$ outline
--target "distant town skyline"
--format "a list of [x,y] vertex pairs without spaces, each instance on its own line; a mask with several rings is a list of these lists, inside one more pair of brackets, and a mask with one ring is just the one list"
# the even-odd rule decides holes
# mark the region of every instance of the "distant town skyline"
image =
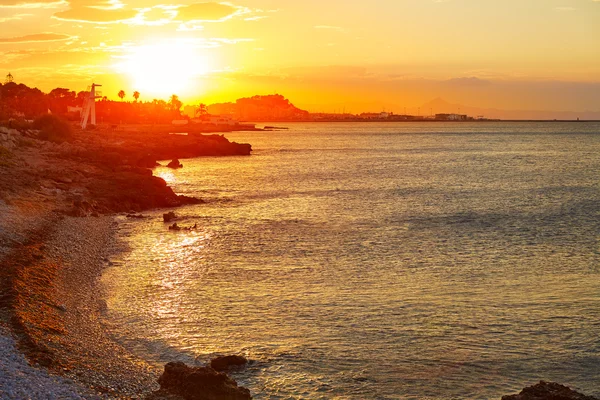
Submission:
[[370,2],[326,1],[239,0],[229,3],[180,1],[176,4],[150,0],[0,0],[0,68],[2,78],[10,72],[16,81],[48,91],[58,86],[84,91],[92,82],[103,84],[103,94],[114,100],[123,89],[130,100],[134,91],[140,91],[140,101],[177,94],[186,103],[217,103],[257,94],[282,93],[298,106],[313,112],[343,110],[350,112],[413,109],[439,97],[452,104],[462,104],[483,109],[556,111],[600,113],[600,1],[580,0],[477,1],[473,0],[374,0]]

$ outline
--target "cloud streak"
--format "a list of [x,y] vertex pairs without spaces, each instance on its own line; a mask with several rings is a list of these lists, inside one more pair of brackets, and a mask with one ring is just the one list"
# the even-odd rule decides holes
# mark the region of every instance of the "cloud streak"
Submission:
[[34,1],[12,0],[0,0],[0,9],[39,9],[56,8],[67,4],[65,0],[38,0]]
[[4,38],[0,38],[0,43],[24,43],[43,42],[62,41],[67,40],[72,38],[71,36],[63,34],[47,33],[39,33],[41,34],[24,35],[26,36]]
[[177,9],[177,15],[175,19],[184,22],[217,22],[226,20],[238,15],[247,13],[249,10],[245,8],[223,3],[206,2],[204,3],[197,3],[186,6],[182,6]]
[[107,3],[87,3],[79,4],[72,2],[70,4],[71,8],[67,10],[55,13],[52,18],[61,20],[82,22],[87,23],[96,23],[100,24],[115,23],[131,20],[138,15],[138,11],[125,9],[119,4],[107,5]]

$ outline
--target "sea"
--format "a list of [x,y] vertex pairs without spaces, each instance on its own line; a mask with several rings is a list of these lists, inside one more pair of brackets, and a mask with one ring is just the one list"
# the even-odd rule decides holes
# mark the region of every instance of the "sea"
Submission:
[[429,123],[289,123],[282,131],[226,133],[228,140],[253,144],[253,156],[188,159],[180,171],[159,167],[154,171],[179,194],[201,197],[206,203],[177,209],[178,225],[197,229],[172,232],[162,220],[163,209],[144,214],[149,218],[131,221],[122,216],[118,234],[122,247],[101,279],[107,301],[106,322],[115,340],[158,367],[174,359],[201,366],[217,355],[242,354],[250,360],[249,366],[232,374],[239,384],[248,387],[256,399],[497,399],[543,380],[560,382],[586,394],[600,397],[600,122],[433,122]]

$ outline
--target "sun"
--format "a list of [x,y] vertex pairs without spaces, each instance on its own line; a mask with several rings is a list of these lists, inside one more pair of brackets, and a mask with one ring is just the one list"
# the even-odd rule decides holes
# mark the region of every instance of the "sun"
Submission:
[[123,61],[117,65],[117,69],[128,75],[132,86],[131,89],[141,92],[144,97],[151,96],[167,97],[173,94],[182,95],[194,95],[198,90],[198,77],[207,74],[209,70],[208,59],[195,48],[188,43],[177,41],[166,41],[156,43],[137,46],[131,49],[130,53],[123,57]]

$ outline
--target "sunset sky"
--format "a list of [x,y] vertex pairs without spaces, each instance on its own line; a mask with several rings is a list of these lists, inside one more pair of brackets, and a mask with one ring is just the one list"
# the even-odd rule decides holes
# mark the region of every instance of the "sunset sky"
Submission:
[[326,0],[236,0],[230,3],[149,0],[0,0],[0,71],[13,73],[16,81],[48,91],[58,86],[82,91],[93,82],[103,84],[103,94],[114,99],[121,88],[129,95],[137,89],[143,101],[176,93],[185,102],[220,102],[256,94],[281,93],[309,111],[358,111],[415,107],[439,96],[450,102],[483,107],[577,111],[600,111],[600,0]]

